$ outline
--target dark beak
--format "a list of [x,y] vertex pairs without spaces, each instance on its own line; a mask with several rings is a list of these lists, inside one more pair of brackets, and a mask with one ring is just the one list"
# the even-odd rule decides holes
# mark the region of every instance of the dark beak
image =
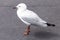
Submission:
[[17,9],[17,7],[13,7],[13,9]]

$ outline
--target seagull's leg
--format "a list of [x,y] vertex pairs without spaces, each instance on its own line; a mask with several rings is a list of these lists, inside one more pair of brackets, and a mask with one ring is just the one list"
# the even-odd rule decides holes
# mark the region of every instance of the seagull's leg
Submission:
[[30,25],[28,25],[28,26],[25,30],[24,35],[29,35],[30,29]]

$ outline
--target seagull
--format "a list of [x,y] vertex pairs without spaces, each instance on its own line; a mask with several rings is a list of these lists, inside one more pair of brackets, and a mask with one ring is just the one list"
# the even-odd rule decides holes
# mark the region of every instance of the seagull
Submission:
[[27,9],[27,5],[25,3],[21,3],[19,4],[15,7],[13,7],[13,9],[17,9],[17,15],[21,20],[21,21],[27,25],[27,27],[25,31],[24,30],[24,35],[29,35],[30,30],[30,26],[33,25],[35,25],[39,26],[46,27],[50,26],[55,27],[55,24],[52,24],[45,21],[39,17],[36,13],[32,11]]

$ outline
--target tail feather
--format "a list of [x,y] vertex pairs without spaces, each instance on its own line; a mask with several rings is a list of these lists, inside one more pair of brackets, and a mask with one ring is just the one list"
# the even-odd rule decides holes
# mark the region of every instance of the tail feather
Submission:
[[45,23],[49,26],[51,26],[55,27],[55,24]]

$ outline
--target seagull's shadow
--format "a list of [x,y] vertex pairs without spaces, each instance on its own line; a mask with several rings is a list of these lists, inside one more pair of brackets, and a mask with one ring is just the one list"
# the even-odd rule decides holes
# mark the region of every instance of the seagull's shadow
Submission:
[[50,32],[48,32],[44,31],[46,32],[42,31],[40,32],[35,32],[35,34],[33,34],[34,37],[39,38],[47,38],[45,39],[56,37],[60,37],[60,35]]

